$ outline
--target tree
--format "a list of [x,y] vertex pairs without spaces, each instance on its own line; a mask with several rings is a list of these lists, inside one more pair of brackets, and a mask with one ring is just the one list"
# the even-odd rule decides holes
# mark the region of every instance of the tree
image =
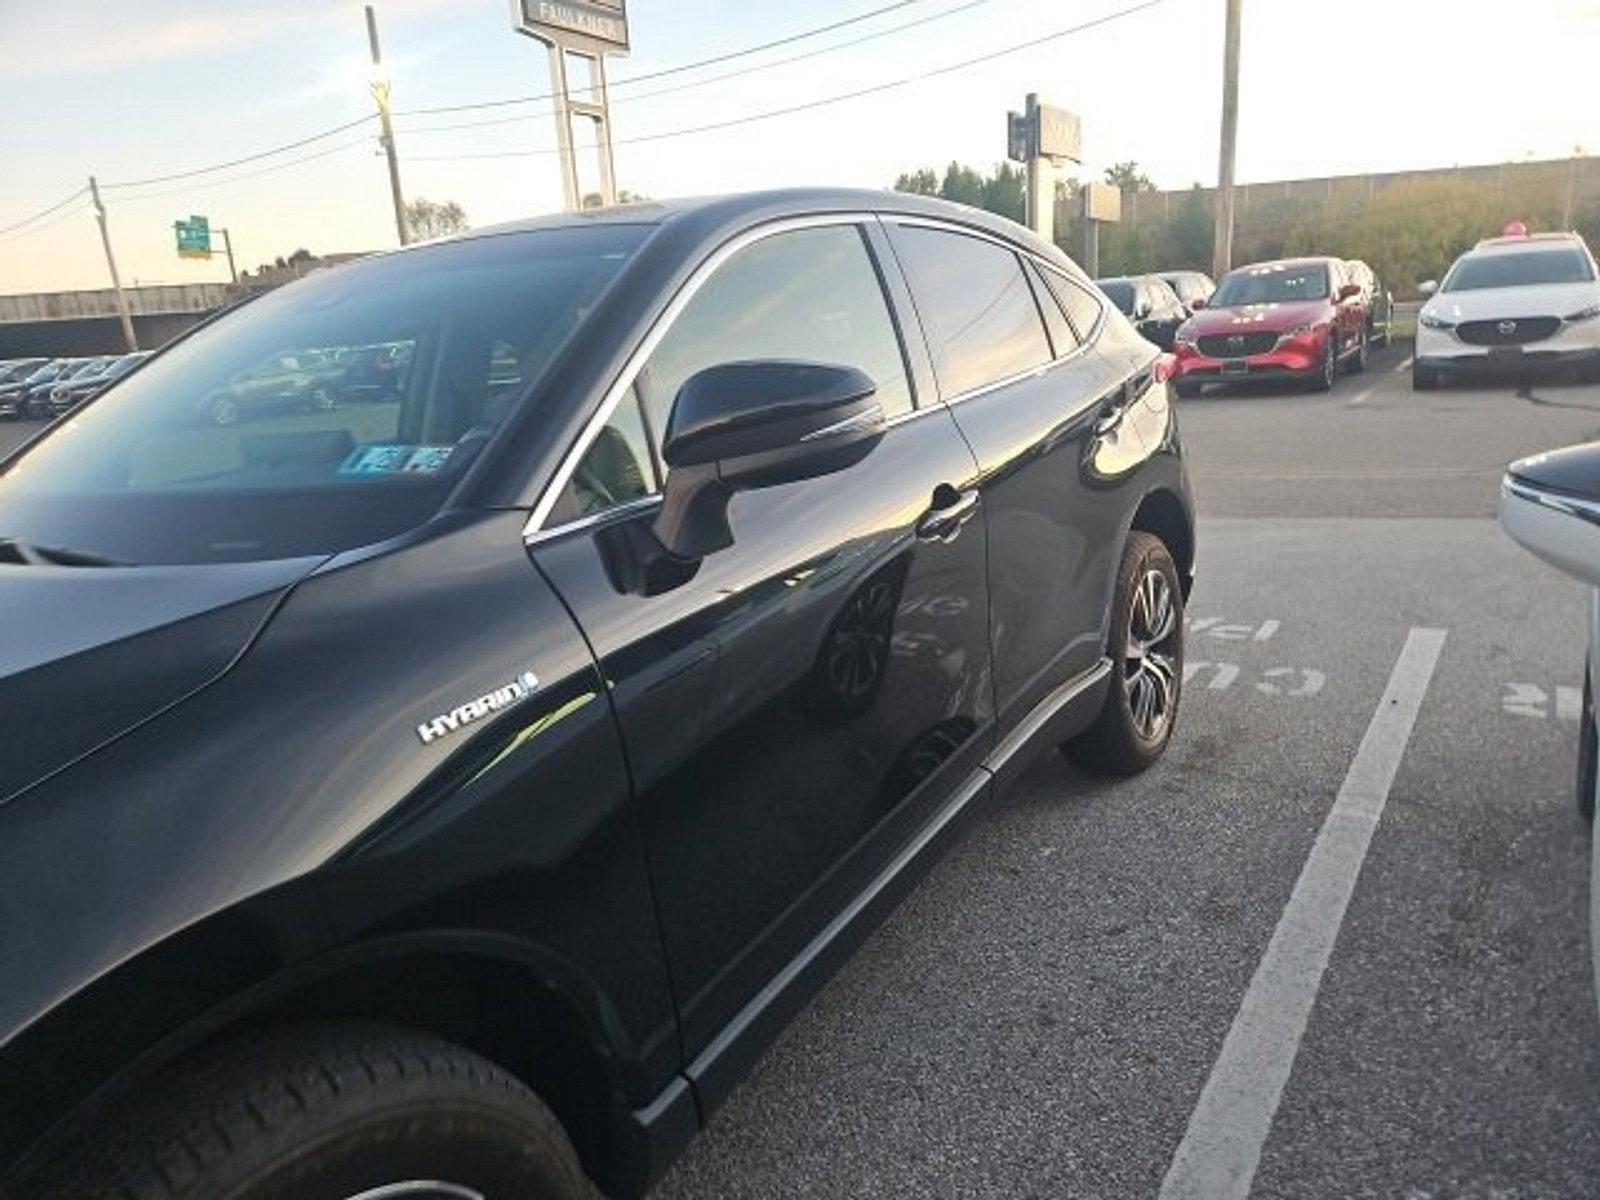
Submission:
[[307,249],[303,247],[298,248],[289,255],[286,261],[286,265],[291,267],[301,263],[308,263],[315,260],[315,256]]
[[963,163],[951,161],[941,176],[928,167],[901,174],[894,183],[894,190],[912,194],[935,196],[992,212],[1020,222],[1025,218],[1025,173],[1009,163],[1002,163],[988,176]]
[[459,203],[452,201],[437,203],[424,197],[418,197],[404,204],[405,223],[414,240],[427,240],[463,232],[470,227],[464,210]]
[[929,168],[923,168],[913,172],[900,174],[892,188],[898,192],[928,196],[939,196],[939,181],[935,172]]
[[1126,192],[1152,192],[1157,190],[1156,185],[1140,168],[1136,161],[1129,160],[1117,163],[1105,170],[1105,180]]

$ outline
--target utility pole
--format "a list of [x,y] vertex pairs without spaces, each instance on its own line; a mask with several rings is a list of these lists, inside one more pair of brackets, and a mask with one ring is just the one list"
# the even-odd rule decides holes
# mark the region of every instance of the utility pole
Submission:
[[383,72],[374,8],[370,4],[365,6],[365,15],[370,47],[372,70],[370,85],[378,110],[380,121],[380,141],[386,156],[398,239],[402,246],[409,243],[403,196],[391,117],[389,81]]
[[222,235],[230,272],[231,282],[238,284],[238,276],[231,241],[231,236],[228,229],[224,228],[219,231]]
[[126,348],[130,352],[138,351],[138,346],[128,303],[122,287],[109,236],[106,209],[101,199],[96,178],[92,174],[88,181],[118,308]]
[[1232,267],[1234,216],[1234,189],[1238,112],[1238,82],[1240,59],[1240,32],[1242,0],[1225,0],[1226,14],[1223,91],[1212,275],[1219,279]]

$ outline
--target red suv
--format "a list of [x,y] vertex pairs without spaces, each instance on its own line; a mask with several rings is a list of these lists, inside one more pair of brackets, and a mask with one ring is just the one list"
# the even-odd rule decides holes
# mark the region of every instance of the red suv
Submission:
[[1367,313],[1359,284],[1349,278],[1345,261],[1328,256],[1261,263],[1238,268],[1224,277],[1209,300],[1178,329],[1174,343],[1176,387],[1180,396],[1196,396],[1205,384],[1251,378],[1286,378],[1304,380],[1321,392],[1331,388],[1342,366],[1358,371],[1366,366],[1368,351]]

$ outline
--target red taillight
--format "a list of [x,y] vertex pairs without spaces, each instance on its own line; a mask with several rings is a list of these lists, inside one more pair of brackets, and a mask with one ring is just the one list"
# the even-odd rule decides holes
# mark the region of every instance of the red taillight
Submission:
[[1171,353],[1163,353],[1156,358],[1153,368],[1153,376],[1156,383],[1163,383],[1170,381],[1177,373],[1177,357]]

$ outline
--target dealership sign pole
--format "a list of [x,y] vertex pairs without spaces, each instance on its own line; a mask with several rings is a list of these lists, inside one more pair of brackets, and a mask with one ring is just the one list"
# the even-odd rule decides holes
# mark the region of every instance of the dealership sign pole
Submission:
[[1030,93],[1026,98],[1025,113],[1008,113],[1008,156],[1026,165],[1026,224],[1046,241],[1054,241],[1054,167],[1062,161],[1081,162],[1081,121],[1078,114],[1040,103],[1037,94]]
[[[512,0],[514,29],[548,46],[565,206],[570,212],[583,207],[573,136],[574,116],[594,122],[600,161],[600,199],[603,204],[616,203],[613,146],[605,61],[607,54],[626,53],[629,48],[625,0]],[[580,99],[573,99],[568,70],[574,61],[586,67],[589,77],[586,85],[580,88]]]

